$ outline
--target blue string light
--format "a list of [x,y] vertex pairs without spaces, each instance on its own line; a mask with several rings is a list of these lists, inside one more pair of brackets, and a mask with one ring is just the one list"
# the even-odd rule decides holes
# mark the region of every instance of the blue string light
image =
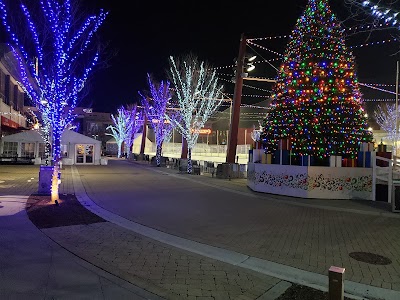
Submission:
[[[30,9],[23,3],[19,6],[25,21],[22,25],[13,22],[8,13],[9,8],[4,0],[0,0],[0,16],[2,23],[10,38],[10,45],[18,62],[20,74],[19,83],[27,95],[42,115],[43,128],[48,128],[48,134],[51,135],[53,164],[57,164],[61,157],[61,136],[75,118],[73,112],[77,105],[79,98],[79,93],[84,87],[89,75],[99,59],[99,51],[89,51],[89,46],[93,40],[94,34],[104,21],[108,13],[102,10],[96,15],[90,15],[79,28],[79,20],[74,20],[70,0],[40,0],[40,6],[41,14],[36,12],[34,6]],[[23,26],[24,30],[20,30]]]
[[153,128],[155,134],[156,150],[156,162],[157,166],[161,165],[162,146],[163,142],[170,139],[174,128],[173,123],[168,119],[173,119],[178,122],[180,114],[178,110],[174,110],[170,101],[172,98],[172,92],[170,88],[170,81],[165,81],[157,82],[147,73],[147,79],[150,90],[150,97],[147,97],[144,93],[138,92],[142,98],[142,102],[147,118],[150,122],[151,127]]

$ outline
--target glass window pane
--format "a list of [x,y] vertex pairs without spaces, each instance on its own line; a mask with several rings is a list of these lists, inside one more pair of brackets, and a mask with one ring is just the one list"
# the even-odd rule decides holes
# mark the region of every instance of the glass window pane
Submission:
[[45,159],[45,145],[46,147],[45,143],[40,143],[39,146],[39,156],[41,159]]
[[3,155],[3,156],[8,157],[15,157],[19,154],[17,154],[17,149],[18,143],[16,142],[4,142]]
[[35,144],[33,143],[21,143],[21,157],[34,157],[34,148]]

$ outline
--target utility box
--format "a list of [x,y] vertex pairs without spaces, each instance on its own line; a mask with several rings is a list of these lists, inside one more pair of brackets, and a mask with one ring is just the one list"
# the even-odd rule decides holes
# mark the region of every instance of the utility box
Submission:
[[40,166],[39,177],[39,181],[38,194],[46,195],[50,195],[51,193],[52,178],[53,172],[53,166]]
[[241,170],[239,164],[235,163],[222,163],[217,165],[216,176],[217,178],[226,179],[240,178],[244,178],[243,172]]

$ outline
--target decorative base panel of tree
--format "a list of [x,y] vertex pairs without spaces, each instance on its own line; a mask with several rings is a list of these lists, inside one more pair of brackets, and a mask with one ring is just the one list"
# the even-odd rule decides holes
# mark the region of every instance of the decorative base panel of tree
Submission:
[[375,152],[367,151],[358,151],[356,158],[344,158],[341,156],[337,156],[333,155],[328,157],[322,158],[306,155],[302,156],[293,154],[290,150],[276,150],[273,154],[267,153],[262,149],[253,149],[249,151],[249,162],[267,164],[289,165],[306,166],[318,166],[341,167],[358,167],[371,168]]
[[242,170],[240,165],[239,164],[231,163],[221,163],[223,164],[218,164],[216,172],[216,177],[222,179],[245,178],[244,177],[244,170]]
[[358,199],[373,200],[374,196],[372,186],[372,168],[329,167],[313,166],[301,166],[253,163],[249,161],[247,175],[247,184],[249,188],[255,191],[303,198],[328,199]]

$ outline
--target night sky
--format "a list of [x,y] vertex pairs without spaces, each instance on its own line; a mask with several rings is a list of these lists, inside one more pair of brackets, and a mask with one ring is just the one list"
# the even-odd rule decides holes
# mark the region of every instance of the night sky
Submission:
[[[131,1],[128,6],[124,1],[94,0],[85,0],[85,5],[91,8],[103,8],[110,12],[99,32],[102,41],[109,44],[106,52],[108,67],[98,69],[92,73],[89,83],[89,92],[82,102],[82,106],[92,107],[96,111],[100,111],[114,113],[119,106],[134,103],[139,100],[138,92],[147,89],[146,74],[151,73],[157,80],[165,80],[169,55],[178,56],[191,52],[218,69],[226,94],[233,94],[234,84],[228,80],[233,76],[233,68],[225,68],[232,65],[238,53],[240,37],[243,32],[249,38],[275,37],[289,34],[305,8],[307,0],[286,0],[270,2],[266,1],[254,1],[240,5],[231,1],[167,1],[163,2],[145,1]],[[370,83],[395,84],[396,61],[400,55],[394,55],[399,48],[400,41],[381,45],[358,47],[363,44],[393,39],[400,31],[385,29],[351,36],[348,40],[347,46],[359,46],[352,49],[358,66],[358,74],[360,83]],[[354,11],[340,1],[331,0],[330,4],[333,11],[346,26],[361,25],[370,21],[366,15],[355,16]],[[264,42],[265,47],[279,53],[284,52],[287,39],[280,38]],[[254,83],[262,90],[257,90],[244,87],[243,95],[255,94],[267,97],[271,83]],[[275,77],[276,71],[266,63],[257,65],[255,76]],[[367,88],[361,88],[365,98],[371,99],[380,98],[394,98],[394,94],[380,93]],[[266,60],[278,57],[269,51],[257,49],[259,55]],[[266,98],[247,97],[243,96],[242,103],[253,104],[261,101]],[[274,66],[279,68],[279,61],[275,61]],[[110,57],[111,52],[116,54]],[[254,84],[246,81],[249,85]]]

